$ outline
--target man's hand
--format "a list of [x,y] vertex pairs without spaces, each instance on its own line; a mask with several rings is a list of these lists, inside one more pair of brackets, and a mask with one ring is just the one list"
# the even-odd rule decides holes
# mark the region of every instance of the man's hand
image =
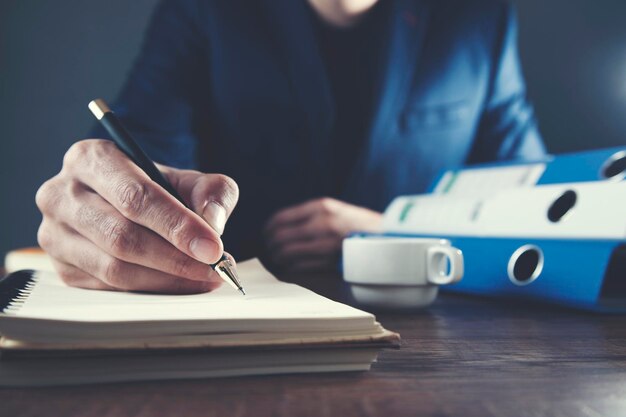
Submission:
[[222,175],[159,167],[192,210],[188,209],[161,187],[155,183],[111,142],[103,140],[86,140],[75,143],[66,153],[61,171],[41,186],[37,193],[36,202],[44,217],[38,232],[39,245],[52,257],[56,270],[67,284],[84,288],[179,293],[191,293],[207,291],[217,288],[222,281],[209,265],[220,258],[223,248],[220,236],[238,198],[238,188],[234,181]]
[[342,240],[351,233],[359,231],[378,232],[382,231],[382,214],[368,209],[352,205],[330,198],[322,198],[284,209],[273,216],[266,226],[265,230],[268,247],[272,261],[288,270],[295,271],[318,270],[329,270],[336,267],[341,250]]

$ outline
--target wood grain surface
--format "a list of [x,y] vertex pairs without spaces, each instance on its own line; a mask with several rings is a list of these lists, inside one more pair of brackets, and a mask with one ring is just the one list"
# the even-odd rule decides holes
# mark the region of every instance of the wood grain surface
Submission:
[[[445,294],[429,310],[406,314],[377,312],[380,321],[388,328],[402,333],[403,341],[401,349],[383,351],[370,372],[350,373],[294,375],[135,383],[28,389],[0,389],[0,415],[5,416],[256,416],[382,416],[386,417],[409,416],[494,416],[609,417],[626,416],[626,319],[621,316],[603,316],[535,304],[486,300]],[[311,276],[289,277],[296,282],[307,282],[316,290],[337,299],[346,300],[346,294],[337,276]]]

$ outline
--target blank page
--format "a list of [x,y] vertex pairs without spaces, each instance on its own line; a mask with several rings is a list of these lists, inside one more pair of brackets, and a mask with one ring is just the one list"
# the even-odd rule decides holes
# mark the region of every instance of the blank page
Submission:
[[239,264],[237,268],[247,295],[243,295],[227,284],[212,292],[192,295],[162,295],[80,289],[66,286],[54,272],[37,272],[35,285],[23,304],[10,313],[0,315],[0,331],[3,318],[15,317],[82,322],[135,322],[212,320],[219,321],[244,320],[248,322],[271,320],[302,320],[357,319],[362,325],[372,326],[375,322],[373,315],[346,305],[332,301],[300,286],[279,281],[267,271],[256,258]]

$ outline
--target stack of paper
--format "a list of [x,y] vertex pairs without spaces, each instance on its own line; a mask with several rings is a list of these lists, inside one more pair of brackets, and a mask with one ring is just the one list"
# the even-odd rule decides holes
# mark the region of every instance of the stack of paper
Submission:
[[379,347],[397,345],[399,336],[382,328],[373,315],[323,297],[299,286],[278,281],[256,259],[237,265],[248,294],[244,296],[226,285],[211,293],[179,296],[84,290],[67,286],[52,272],[36,272],[24,281],[24,273],[17,273],[0,283],[5,294],[18,282],[25,282],[20,296],[3,300],[0,328],[2,356],[0,360],[0,385],[41,385],[147,379],[184,378],[255,374],[368,370]]

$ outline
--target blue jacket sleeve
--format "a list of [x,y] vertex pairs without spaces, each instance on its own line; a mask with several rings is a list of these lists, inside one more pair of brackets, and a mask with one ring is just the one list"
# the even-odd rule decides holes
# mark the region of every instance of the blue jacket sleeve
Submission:
[[499,160],[506,160],[539,159],[545,156],[546,150],[539,133],[533,109],[526,97],[526,88],[521,69],[517,45],[517,27],[516,18],[513,8],[505,5],[500,41],[494,55],[494,69],[486,102],[480,121],[475,142],[467,162],[471,164]]
[[[155,161],[168,165],[183,168],[196,168],[196,149],[198,145],[198,139],[193,132],[194,113],[197,109],[199,86],[203,79],[200,75],[203,70],[202,58],[207,55],[201,50],[206,46],[196,20],[199,14],[194,8],[195,2],[185,0],[181,1],[164,0],[156,8],[144,39],[144,43],[118,99],[113,107],[114,111],[123,121],[149,156]],[[108,136],[99,126],[94,133],[98,138]]]

